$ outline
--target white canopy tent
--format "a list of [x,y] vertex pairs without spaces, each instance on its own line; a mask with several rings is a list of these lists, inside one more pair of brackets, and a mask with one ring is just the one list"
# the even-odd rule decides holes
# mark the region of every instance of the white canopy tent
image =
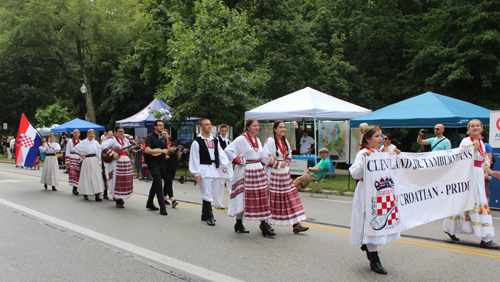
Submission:
[[361,107],[308,87],[282,97],[262,105],[245,113],[245,119],[254,118],[258,120],[275,120],[279,119],[288,120],[307,120],[309,121],[318,119],[325,120],[348,120],[362,116],[371,112],[371,110]]
[[[337,98],[309,87],[305,88],[282,97],[262,105],[245,113],[245,120],[252,118],[259,120],[302,120],[313,121],[316,127],[316,120],[348,120],[362,116],[371,112],[370,110]],[[317,154],[317,147],[315,151],[315,157]],[[316,133],[314,139],[316,141]]]

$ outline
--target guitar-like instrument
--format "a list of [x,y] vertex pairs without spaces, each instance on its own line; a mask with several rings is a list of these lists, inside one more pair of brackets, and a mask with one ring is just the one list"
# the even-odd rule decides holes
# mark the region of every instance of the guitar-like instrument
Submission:
[[[115,160],[115,159],[104,151],[102,151],[101,154],[101,159],[106,163],[110,163]],[[119,155],[122,153],[120,152],[131,147],[135,146],[135,144],[131,144],[131,145],[122,148],[118,148],[112,149],[112,150]]]

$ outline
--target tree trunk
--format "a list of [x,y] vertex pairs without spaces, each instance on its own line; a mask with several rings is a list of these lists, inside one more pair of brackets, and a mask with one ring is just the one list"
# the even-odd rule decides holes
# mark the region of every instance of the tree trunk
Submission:
[[86,86],[87,90],[85,94],[85,98],[87,111],[86,116],[86,120],[93,123],[96,123],[96,118],[93,104],[91,87],[91,83],[87,76],[84,61],[84,52],[83,48],[84,48],[83,44],[80,39],[77,39],[77,42],[78,59],[80,66],[82,74],[83,80],[83,84]]

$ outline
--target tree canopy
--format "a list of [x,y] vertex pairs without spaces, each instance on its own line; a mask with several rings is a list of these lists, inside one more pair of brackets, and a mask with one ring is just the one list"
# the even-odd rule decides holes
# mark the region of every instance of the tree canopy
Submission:
[[[0,100],[1,122],[9,123],[7,134],[15,131],[22,110],[31,119],[47,126],[62,119],[79,117],[111,128],[116,120],[131,116],[157,97],[172,107],[173,120],[181,121],[188,117],[208,117],[215,123],[242,124],[245,110],[308,86],[373,110],[430,91],[460,99],[491,109],[500,109],[500,102],[497,93],[500,87],[500,0],[371,0],[255,0],[251,1],[233,0],[224,1],[210,0],[0,0]],[[84,93],[80,91],[83,83],[88,90]]]

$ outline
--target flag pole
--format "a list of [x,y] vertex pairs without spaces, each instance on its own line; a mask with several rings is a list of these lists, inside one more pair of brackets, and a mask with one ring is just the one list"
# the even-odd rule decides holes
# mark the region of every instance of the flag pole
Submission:
[[28,117],[21,108],[22,115],[23,114],[28,121],[33,127],[41,139],[43,139],[43,136],[42,135],[36,128]]

